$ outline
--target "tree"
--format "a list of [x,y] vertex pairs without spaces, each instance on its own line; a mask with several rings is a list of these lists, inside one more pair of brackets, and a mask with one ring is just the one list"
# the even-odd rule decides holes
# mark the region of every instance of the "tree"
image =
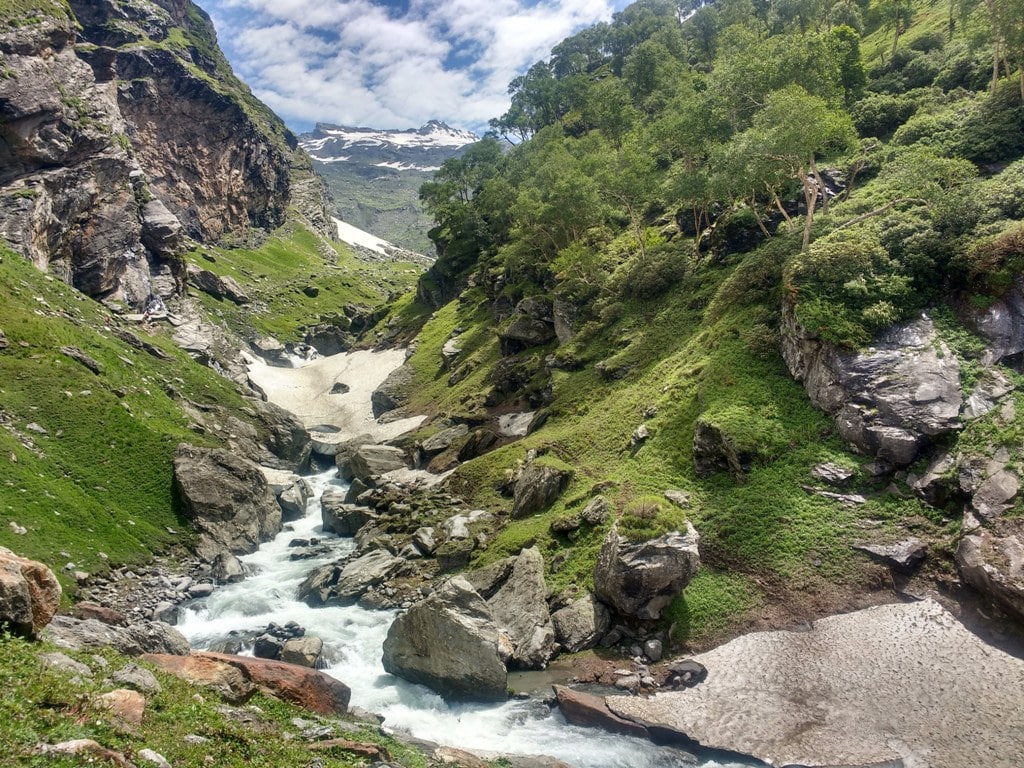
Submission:
[[856,134],[849,116],[843,110],[830,107],[824,100],[794,84],[768,94],[765,107],[755,115],[750,128],[737,136],[732,143],[736,146],[735,154],[746,159],[750,174],[762,184],[779,210],[786,214],[778,195],[784,180],[791,178],[798,180],[803,192],[806,209],[803,234],[802,251],[808,248],[818,196],[822,199],[823,214],[828,214],[828,196],[816,164],[816,155],[845,149],[854,139]]

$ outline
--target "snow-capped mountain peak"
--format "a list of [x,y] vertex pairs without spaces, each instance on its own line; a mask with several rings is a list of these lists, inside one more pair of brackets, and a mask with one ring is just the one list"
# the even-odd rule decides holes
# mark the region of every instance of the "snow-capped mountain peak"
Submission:
[[[418,129],[378,129],[342,126],[318,123],[315,131],[302,137],[302,146],[317,160],[326,161],[328,157],[337,156],[336,151],[355,148],[401,150],[457,149],[480,140],[472,132],[452,128],[443,122],[433,120]],[[330,153],[324,154],[329,149]]]

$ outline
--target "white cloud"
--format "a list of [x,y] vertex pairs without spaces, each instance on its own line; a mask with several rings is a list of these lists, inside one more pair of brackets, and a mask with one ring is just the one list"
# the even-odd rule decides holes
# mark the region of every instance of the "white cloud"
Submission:
[[[552,46],[580,28],[609,18],[626,0],[541,0],[531,6],[522,0],[409,0],[407,11],[400,16],[369,0],[207,0],[221,43],[238,74],[249,83],[254,92],[293,126],[301,130],[318,121],[352,125],[403,128],[417,126],[432,118],[444,119],[455,125],[478,129],[508,108],[507,83],[537,60],[547,57]],[[444,66],[451,56],[460,63],[456,68]]]

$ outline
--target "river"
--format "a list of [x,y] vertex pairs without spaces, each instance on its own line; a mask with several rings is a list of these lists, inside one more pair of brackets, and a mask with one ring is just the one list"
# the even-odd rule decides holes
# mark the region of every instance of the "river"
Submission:
[[[352,690],[351,705],[382,715],[387,729],[450,746],[490,754],[541,754],[555,757],[576,768],[669,768],[694,765],[690,755],[637,739],[570,725],[540,699],[513,700],[497,705],[449,704],[427,688],[406,682],[386,673],[381,665],[381,646],[395,613],[387,611],[368,611],[356,606],[312,608],[294,598],[299,585],[311,570],[345,555],[355,547],[352,540],[321,532],[320,496],[327,486],[346,487],[331,471],[308,478],[316,493],[307,505],[307,514],[253,554],[241,558],[250,574],[244,581],[218,588],[210,597],[187,606],[177,627],[196,649],[205,649],[227,638],[231,631],[262,630],[272,621],[282,625],[293,620],[324,641],[329,674],[346,683]],[[315,537],[331,543],[331,552],[315,559],[289,560],[292,539]],[[709,768],[741,768],[743,764],[706,759],[697,764]]]

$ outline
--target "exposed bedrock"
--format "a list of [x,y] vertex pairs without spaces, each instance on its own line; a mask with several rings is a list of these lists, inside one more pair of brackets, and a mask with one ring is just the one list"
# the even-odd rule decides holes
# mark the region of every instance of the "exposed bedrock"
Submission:
[[896,466],[909,466],[938,436],[960,429],[960,412],[962,399],[958,359],[937,336],[934,325],[926,315],[911,323],[895,326],[882,333],[871,347],[861,351],[843,350],[812,335],[798,323],[791,307],[786,305],[783,312],[782,331],[782,352],[792,375],[803,384],[813,404],[834,418],[840,435],[859,449]]

